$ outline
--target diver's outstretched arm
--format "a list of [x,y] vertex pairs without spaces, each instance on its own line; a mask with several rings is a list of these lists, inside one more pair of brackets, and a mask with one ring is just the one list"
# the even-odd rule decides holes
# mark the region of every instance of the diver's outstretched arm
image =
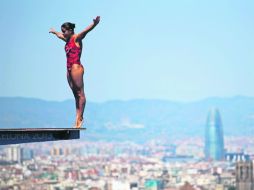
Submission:
[[86,30],[84,30],[78,34],[77,35],[76,41],[80,41],[84,39],[87,33],[90,32],[94,27],[95,29],[95,27],[100,21],[100,16],[97,16],[94,20],[93,18],[93,23],[86,28],[84,29]]
[[56,30],[53,28],[51,28],[49,32],[50,33],[54,34],[60,39],[61,39],[66,42],[66,40],[61,32],[54,31]]

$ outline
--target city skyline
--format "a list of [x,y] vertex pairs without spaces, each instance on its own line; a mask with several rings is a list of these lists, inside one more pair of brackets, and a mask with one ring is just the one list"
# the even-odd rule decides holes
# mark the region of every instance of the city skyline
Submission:
[[[246,176],[251,176],[248,172],[253,170],[249,163],[249,170],[236,166],[240,163],[232,160],[216,161],[205,161],[205,156],[203,152],[204,144],[200,138],[195,138],[175,141],[175,149],[170,149],[171,143],[163,143],[151,141],[143,145],[132,143],[124,143],[79,141],[75,140],[72,145],[68,142],[42,143],[40,147],[35,143],[22,145],[0,146],[0,174],[2,177],[0,183],[0,188],[16,187],[15,188],[40,190],[43,188],[49,188],[54,189],[71,187],[80,190],[92,188],[98,188],[95,190],[148,190],[145,188],[151,188],[155,190],[179,190],[187,185],[193,188],[193,190],[203,190],[216,189],[230,190],[240,184],[241,186],[248,185],[244,180]],[[241,146],[239,142],[247,141],[253,148],[254,142],[253,138],[242,137],[241,139],[233,138],[227,138],[226,143],[228,148],[237,150]],[[190,159],[184,160],[182,155],[192,155],[196,159]],[[250,155],[253,163],[254,154],[254,150],[245,151]],[[162,160],[165,156],[175,158],[170,160]],[[250,162],[240,162],[243,167]],[[247,190],[243,188],[241,190]]]

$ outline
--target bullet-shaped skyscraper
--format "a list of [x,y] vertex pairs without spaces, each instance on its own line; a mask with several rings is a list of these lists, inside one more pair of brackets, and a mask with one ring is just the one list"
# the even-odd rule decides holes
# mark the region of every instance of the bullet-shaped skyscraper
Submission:
[[217,160],[215,161],[223,160],[224,158],[224,144],[223,131],[221,117],[218,109],[214,108],[212,108],[209,112],[207,118],[205,132],[205,156],[206,160]]

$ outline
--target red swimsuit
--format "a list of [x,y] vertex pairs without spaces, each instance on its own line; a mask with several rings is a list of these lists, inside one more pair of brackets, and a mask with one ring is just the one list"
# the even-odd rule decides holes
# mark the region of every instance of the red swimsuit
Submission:
[[65,48],[66,55],[67,59],[67,70],[70,71],[73,64],[77,64],[81,65],[80,59],[81,53],[81,48],[76,45],[74,41],[74,37],[71,37],[69,41],[66,43]]

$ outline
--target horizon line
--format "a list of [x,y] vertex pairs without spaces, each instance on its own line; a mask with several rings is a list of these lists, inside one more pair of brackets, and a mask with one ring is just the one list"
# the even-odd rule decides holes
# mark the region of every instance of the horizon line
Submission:
[[[208,100],[209,99],[223,99],[242,98],[254,98],[254,96],[240,95],[235,95],[231,96],[212,96],[198,99],[194,100],[185,100],[187,101],[181,100],[164,99],[154,98],[141,98],[123,99],[112,99],[101,101],[87,101],[91,103],[96,103],[100,104],[101,103],[117,102],[121,102],[138,101],[163,101],[175,103],[180,103],[182,104],[199,102]],[[61,100],[49,99],[45,99],[38,97],[17,96],[16,96],[0,96],[0,98],[19,98],[28,99],[32,99],[49,102],[59,102],[74,101],[74,98],[72,98]]]

